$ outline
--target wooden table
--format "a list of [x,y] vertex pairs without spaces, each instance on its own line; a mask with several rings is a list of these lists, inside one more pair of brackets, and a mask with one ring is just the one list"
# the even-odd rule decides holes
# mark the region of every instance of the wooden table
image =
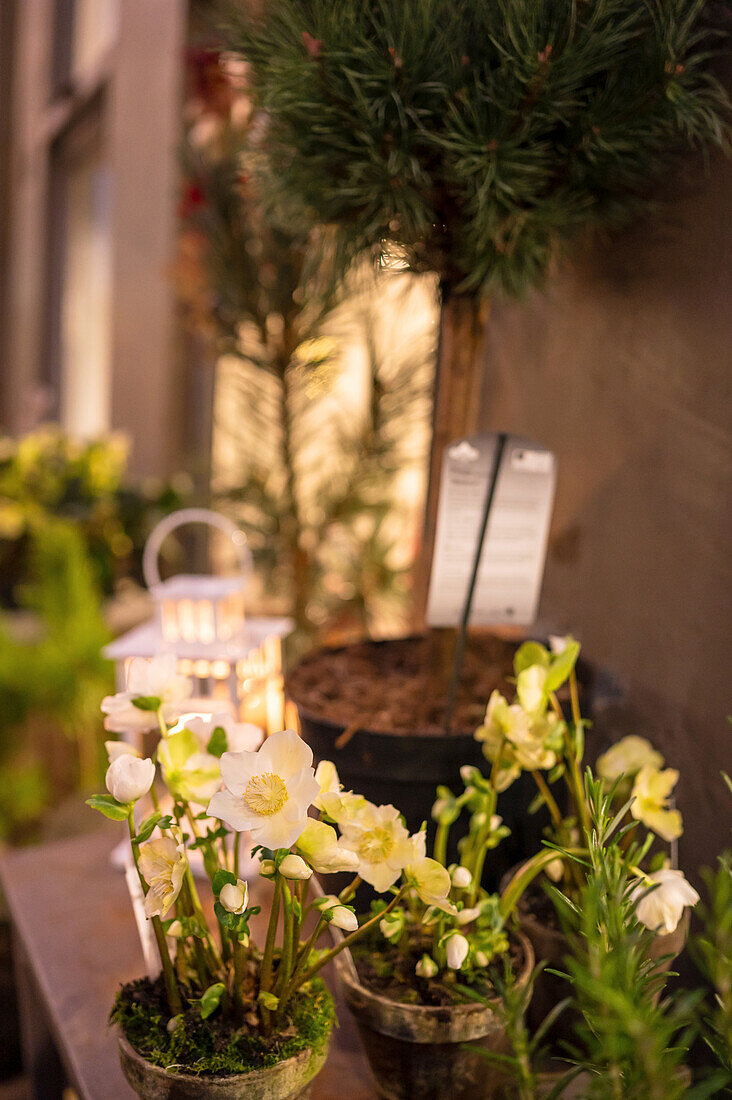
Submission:
[[[142,954],[123,874],[110,868],[109,853],[122,832],[111,824],[95,833],[68,841],[6,854],[0,862],[0,878],[12,920],[14,960],[17,975],[24,1062],[36,1100],[59,1100],[65,1083],[72,1085],[81,1100],[125,1100],[134,1096],[119,1067],[116,1034],[106,1022],[118,985],[144,974]],[[340,1027],[334,1030],[328,1062],[314,1084],[312,1100],[373,1100],[377,1094],[350,1015],[342,1004],[337,1005]]]

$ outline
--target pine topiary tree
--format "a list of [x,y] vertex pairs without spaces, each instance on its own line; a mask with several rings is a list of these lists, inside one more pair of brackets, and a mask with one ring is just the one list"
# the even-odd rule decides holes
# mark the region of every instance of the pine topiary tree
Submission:
[[650,206],[653,184],[667,172],[671,158],[690,146],[727,145],[728,99],[706,64],[717,40],[705,19],[705,0],[268,0],[230,21],[229,43],[251,65],[256,102],[267,120],[264,141],[273,198],[285,215],[330,227],[344,263],[363,251],[379,256],[396,243],[410,268],[438,272],[443,310],[423,564],[430,558],[442,446],[475,426],[483,331],[482,303],[490,292],[516,295],[544,280],[554,253],[584,230],[619,227]]

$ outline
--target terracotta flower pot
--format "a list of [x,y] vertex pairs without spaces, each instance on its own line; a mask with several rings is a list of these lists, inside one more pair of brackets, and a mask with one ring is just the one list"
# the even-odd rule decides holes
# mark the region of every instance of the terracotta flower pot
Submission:
[[[376,1081],[378,1094],[386,1100],[483,1100],[502,1094],[506,1078],[493,1064],[475,1051],[464,1049],[465,1042],[498,1054],[508,1051],[508,1042],[499,1018],[490,1007],[475,1003],[442,1007],[433,1007],[397,1003],[362,986],[348,950],[338,957],[337,970],[346,1002],[355,1017],[363,1044]],[[524,956],[518,980],[522,985],[528,981],[534,964],[533,950],[527,938],[519,934]]]
[[[535,1031],[557,1003],[566,998],[569,992],[568,983],[557,975],[546,972],[548,968],[563,970],[568,948],[566,937],[560,929],[544,922],[529,910],[518,908],[516,912],[520,929],[530,941],[537,961],[546,961],[547,967],[538,975],[527,1014],[529,1024]],[[685,909],[677,928],[670,934],[656,934],[651,944],[650,955],[654,960],[668,956],[660,966],[661,972],[668,972],[675,958],[682,952],[688,937],[690,918],[689,910]],[[573,1014],[565,1010],[552,1029],[551,1034],[554,1039],[572,1039]],[[517,865],[502,879],[501,886],[502,891],[521,866]]]
[[269,1067],[233,1076],[199,1076],[168,1071],[145,1060],[130,1044],[121,1033],[119,1039],[120,1059],[123,1072],[131,1087],[142,1100],[238,1100],[245,1097],[250,1100],[306,1100],[311,1094],[312,1081],[324,1065],[328,1051],[328,1043],[316,1052],[306,1049],[289,1058]]

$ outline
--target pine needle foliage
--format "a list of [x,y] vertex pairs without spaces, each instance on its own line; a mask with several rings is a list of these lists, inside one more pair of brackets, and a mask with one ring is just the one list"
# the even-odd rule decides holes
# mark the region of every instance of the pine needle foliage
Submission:
[[248,16],[238,4],[228,15],[227,42],[251,65],[255,102],[267,118],[265,141],[272,200],[283,216],[332,227],[343,264],[360,252],[379,254],[387,240],[400,244],[412,269],[436,271],[443,282],[466,294],[498,290],[515,295],[542,281],[556,248],[583,230],[621,226],[650,206],[656,182],[666,175],[674,158],[693,147],[729,147],[729,103],[709,64],[720,35],[705,20],[705,0],[268,0]]
[[569,942],[570,952],[565,961],[575,1002],[583,1017],[576,1028],[577,1046],[573,1053],[575,1064],[590,1076],[583,1094],[589,1100],[673,1100],[677,1097],[700,1098],[716,1095],[720,1077],[690,1086],[683,1063],[698,1029],[697,1011],[702,991],[665,991],[666,975],[649,955],[653,933],[638,922],[631,894],[644,850],[632,840],[632,826],[620,826],[628,806],[615,814],[610,793],[604,789],[602,781],[593,779],[588,769],[585,786],[591,821],[587,860],[578,860],[586,878],[577,904],[555,889],[551,890]]

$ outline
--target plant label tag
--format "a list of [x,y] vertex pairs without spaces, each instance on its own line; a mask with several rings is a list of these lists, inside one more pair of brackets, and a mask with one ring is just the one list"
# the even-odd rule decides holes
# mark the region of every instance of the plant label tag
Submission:
[[443,458],[435,543],[426,619],[431,627],[452,627],[461,624],[477,552],[486,503],[493,479],[496,454],[501,455],[475,583],[470,618],[472,625],[487,626],[505,624],[528,625],[535,620],[541,588],[556,481],[556,460],[552,452],[524,438],[507,434],[501,453],[497,433],[483,433],[447,446]]

